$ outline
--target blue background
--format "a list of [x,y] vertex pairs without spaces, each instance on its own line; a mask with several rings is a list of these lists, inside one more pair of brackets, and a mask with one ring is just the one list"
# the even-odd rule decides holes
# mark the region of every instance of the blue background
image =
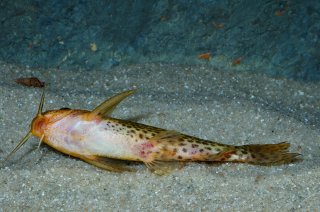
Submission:
[[[11,63],[36,67],[69,69],[106,70],[121,64],[152,63],[156,62],[167,63],[196,65],[203,64],[215,67],[225,71],[233,70],[238,71],[262,72],[275,77],[287,77],[295,79],[316,81],[320,79],[320,1],[304,0],[274,0],[264,1],[248,0],[230,1],[224,0],[172,1],[168,0],[152,1],[144,0],[128,1],[122,0],[118,1],[52,0],[19,0],[15,1],[2,0],[0,4],[0,60]],[[211,53],[211,60],[201,60],[197,56],[204,53]],[[233,61],[241,57],[241,63],[234,66]],[[91,44],[96,44],[96,52],[91,49]]]

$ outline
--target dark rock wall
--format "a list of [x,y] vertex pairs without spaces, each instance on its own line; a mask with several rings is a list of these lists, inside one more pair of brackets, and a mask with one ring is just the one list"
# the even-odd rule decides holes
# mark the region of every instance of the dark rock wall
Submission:
[[[279,76],[307,80],[320,80],[320,1],[308,0],[268,0],[264,1],[250,0],[200,0],[196,1],[178,0],[174,1],[166,0],[153,1],[147,0],[128,1],[124,0],[110,1],[60,0],[1,0],[0,5],[0,60],[32,67],[55,67],[67,69],[99,69],[104,70],[120,64],[159,62],[181,64],[207,64],[225,70],[254,71],[264,72],[274,76]],[[209,59],[199,59],[198,55],[207,53],[211,54]]]

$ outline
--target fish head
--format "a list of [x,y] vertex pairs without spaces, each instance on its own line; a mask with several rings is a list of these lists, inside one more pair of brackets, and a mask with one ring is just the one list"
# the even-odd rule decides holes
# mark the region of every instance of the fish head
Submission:
[[32,135],[37,136],[35,137],[41,138],[44,134],[45,136],[45,131],[49,125],[51,125],[62,119],[74,111],[68,108],[62,108],[58,110],[50,110],[43,113],[38,114],[32,121],[31,124],[31,131]]

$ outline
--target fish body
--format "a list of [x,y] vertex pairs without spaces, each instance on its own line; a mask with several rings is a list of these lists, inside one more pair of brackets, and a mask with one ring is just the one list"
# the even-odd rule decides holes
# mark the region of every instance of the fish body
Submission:
[[67,109],[53,110],[42,113],[43,98],[38,111],[38,115],[33,119],[30,132],[18,145],[13,151],[14,152],[27,140],[29,135],[33,135],[37,137],[42,141],[52,147],[61,152],[81,159],[98,167],[113,171],[118,171],[129,170],[120,162],[125,161],[137,161],[145,163],[149,169],[157,174],[162,174],[167,173],[170,168],[169,162],[208,161],[225,161],[240,162],[265,165],[272,164],[290,163],[295,160],[298,154],[286,152],[289,144],[285,142],[277,144],[253,145],[235,146],[222,144],[217,142],[205,140],[180,133],[142,124],[110,117],[110,114],[117,105],[125,98],[133,93],[133,91],[126,91],[107,100],[92,111]]
[[[142,161],[143,162],[155,160],[170,161],[176,160],[179,161],[214,161],[216,156],[227,150],[235,151],[235,147],[204,140],[172,131],[123,120],[112,118],[105,118],[100,116],[90,117],[90,111],[78,110],[68,110],[64,109],[62,110],[50,111],[35,119],[33,126],[33,135],[43,140],[43,142],[56,149],[66,154],[78,157],[89,156],[101,156],[124,160]],[[239,152],[233,152],[236,154],[228,159],[232,160],[236,159],[243,160],[247,159],[248,155],[239,156]]]

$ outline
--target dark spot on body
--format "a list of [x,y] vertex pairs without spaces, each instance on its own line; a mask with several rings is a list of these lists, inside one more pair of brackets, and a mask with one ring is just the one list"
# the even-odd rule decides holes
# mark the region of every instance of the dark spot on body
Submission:
[[270,158],[266,155],[261,153],[260,157],[265,160],[268,160]]
[[161,158],[159,159],[165,159],[166,157],[166,155],[162,154],[158,156]]
[[185,148],[182,149],[183,152],[187,152],[187,149]]
[[205,149],[200,149],[199,152],[203,152],[204,150]]
[[192,148],[196,148],[200,146],[197,144],[192,144]]
[[139,136],[140,139],[143,139],[143,134],[140,133]]
[[212,149],[211,147],[205,147],[205,149],[209,150],[213,150]]
[[179,146],[185,146],[187,144],[183,143],[179,143]]
[[181,160],[183,157],[179,155],[177,158]]

